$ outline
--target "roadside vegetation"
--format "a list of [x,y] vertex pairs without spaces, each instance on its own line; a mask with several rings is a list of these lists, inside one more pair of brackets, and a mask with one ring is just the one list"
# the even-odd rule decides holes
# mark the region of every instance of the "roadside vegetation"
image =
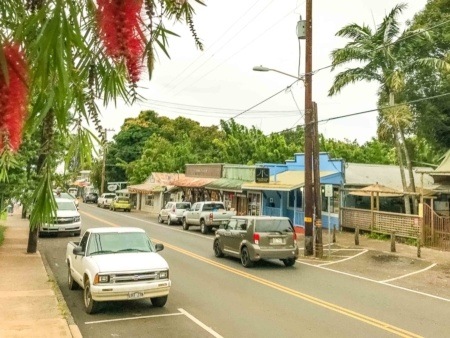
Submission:
[[6,227],[2,225],[0,225],[0,247],[3,243],[4,239],[4,233],[6,229]]
[[[99,120],[98,97],[106,106],[120,98],[129,104],[141,99],[137,92],[137,82],[144,67],[151,80],[157,54],[169,56],[168,45],[169,37],[176,38],[177,34],[167,30],[165,22],[181,22],[190,28],[193,45],[202,50],[203,46],[194,26],[195,6],[206,5],[202,0],[189,1],[163,0],[138,2],[131,0],[117,2],[84,0],[76,1],[50,0],[46,2],[32,0],[28,1],[1,1],[0,9],[0,93],[4,104],[0,104],[0,188],[3,200],[14,198],[23,202],[23,217],[31,205],[29,252],[37,252],[37,225],[49,219],[52,211],[56,208],[52,190],[55,185],[63,186],[75,178],[81,169],[92,169],[92,181],[100,190],[103,156],[106,152],[106,181],[141,183],[154,171],[183,172],[186,163],[223,163],[252,164],[260,162],[283,162],[292,158],[295,152],[304,152],[304,134],[302,125],[266,136],[257,127],[247,128],[230,119],[209,127],[183,117],[172,119],[159,116],[157,111],[142,111],[137,118],[127,119],[111,142],[106,143],[106,130]],[[364,145],[352,140],[339,141],[320,136],[320,151],[349,162],[398,165],[406,168],[437,165],[450,146],[450,108],[448,101],[450,90],[450,0],[429,0],[424,9],[409,20],[403,33],[399,28],[398,15],[407,5],[397,4],[382,18],[373,18],[376,23],[349,23],[335,34],[342,39],[342,47],[330,55],[330,66],[337,69],[346,62],[359,65],[338,74],[329,95],[335,95],[348,84],[371,80],[379,85],[378,106],[378,135]],[[65,163],[65,174],[56,175],[55,171],[62,159]],[[414,190],[414,182],[405,181],[405,186]]]

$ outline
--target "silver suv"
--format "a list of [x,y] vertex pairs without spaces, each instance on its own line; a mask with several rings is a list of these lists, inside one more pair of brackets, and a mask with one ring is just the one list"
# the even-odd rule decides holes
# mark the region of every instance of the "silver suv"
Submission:
[[233,216],[228,223],[220,227],[216,232],[213,248],[216,257],[221,257],[227,255],[240,258],[241,262],[244,267],[252,267],[256,261],[263,259],[278,259],[282,261],[285,266],[293,266],[299,255],[299,249],[297,243],[297,238],[291,220],[287,217],[255,216]]
[[191,202],[168,202],[165,206],[160,212],[158,216],[158,222],[162,224],[165,220],[169,225],[176,223],[181,224],[183,217],[183,213],[191,208]]

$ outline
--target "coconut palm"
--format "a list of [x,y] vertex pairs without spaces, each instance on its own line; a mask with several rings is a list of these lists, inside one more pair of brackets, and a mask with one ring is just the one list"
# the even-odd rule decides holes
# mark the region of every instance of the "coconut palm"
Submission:
[[[395,101],[396,97],[400,97],[405,87],[405,75],[414,71],[414,67],[428,67],[432,69],[450,69],[450,65],[443,60],[432,58],[416,58],[414,52],[414,48],[418,40],[429,39],[429,35],[425,29],[400,31],[398,17],[406,7],[406,4],[398,4],[384,17],[381,24],[374,31],[367,25],[350,24],[344,27],[335,34],[338,36],[351,39],[345,47],[333,50],[331,54],[332,60],[332,70],[341,65],[352,62],[361,64],[341,72],[336,76],[333,84],[329,91],[329,96],[336,95],[347,85],[361,81],[377,81],[380,85],[379,94],[381,99],[389,106],[393,107],[401,103]],[[405,142],[405,134],[412,122],[403,114],[408,110],[394,109],[386,111],[380,121],[391,126],[393,141],[396,146],[400,171],[404,175],[403,157],[405,159],[408,170],[410,183],[409,188],[406,179],[402,179],[404,191],[410,191],[415,192],[415,186],[410,158]],[[406,213],[410,212],[410,203],[405,201]],[[387,116],[392,113],[395,116]]]

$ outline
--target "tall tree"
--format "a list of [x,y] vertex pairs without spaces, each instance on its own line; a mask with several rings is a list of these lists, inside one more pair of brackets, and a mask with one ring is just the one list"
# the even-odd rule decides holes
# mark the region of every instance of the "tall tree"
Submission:
[[[368,25],[351,24],[344,27],[335,34],[339,36],[351,39],[345,47],[334,50],[331,55],[332,59],[333,70],[337,67],[350,62],[360,62],[361,66],[348,69],[336,75],[333,85],[328,92],[330,96],[337,94],[341,89],[349,84],[364,80],[378,82],[380,86],[379,95],[385,98],[384,105],[391,108],[384,112],[397,115],[406,110],[395,108],[396,104],[403,103],[400,101],[396,102],[396,96],[401,97],[405,87],[405,75],[414,71],[416,67],[427,67],[437,69],[450,68],[448,64],[443,59],[428,57],[419,57],[414,53],[417,41],[430,37],[425,29],[410,30],[409,28],[400,33],[398,17],[406,7],[406,4],[398,4],[385,16],[374,32]],[[411,125],[403,123],[392,123],[399,120],[393,117],[388,118],[384,115],[383,120],[390,124],[392,130],[394,143],[397,148],[398,159],[404,191],[410,191],[415,192],[415,187],[412,170],[412,166],[405,138],[405,131]],[[409,186],[404,175],[404,161],[405,159],[410,181]],[[409,197],[405,196],[405,212],[410,213]]]
[[[157,48],[167,55],[167,37],[176,34],[165,27],[166,20],[183,22],[189,25],[196,45],[202,50],[202,45],[195,31],[193,23],[194,9],[190,2],[182,0],[123,0],[119,1],[101,0],[81,0],[77,1],[57,0],[29,0],[25,1],[0,1],[0,92],[2,99],[0,106],[0,148],[18,150],[24,120],[26,116],[25,132],[45,126],[41,130],[50,131],[52,127],[65,135],[69,135],[70,123],[75,120],[89,121],[94,124],[101,138],[103,128],[100,124],[99,111],[95,100],[101,97],[105,105],[115,102],[119,96],[129,104],[138,99],[137,87],[145,62],[150,78],[155,64],[155,54]],[[41,180],[34,196],[35,205],[30,225],[35,231],[39,224],[49,220],[56,207],[51,189],[52,175],[55,169],[52,148],[55,143],[50,139],[55,133],[49,132],[42,144],[38,164]],[[78,122],[76,133],[81,139],[79,144],[86,141],[88,131]],[[36,237],[29,241],[28,251],[36,250]],[[2,159],[10,158],[2,151]],[[203,0],[194,0],[199,4],[204,5]]]

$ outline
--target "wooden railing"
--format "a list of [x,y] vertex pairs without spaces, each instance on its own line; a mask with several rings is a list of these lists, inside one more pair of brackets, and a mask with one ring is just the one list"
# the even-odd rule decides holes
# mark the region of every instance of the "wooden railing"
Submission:
[[450,251],[450,217],[437,214],[429,205],[425,204],[423,211],[423,234],[422,239],[425,246],[436,248],[442,250]]
[[418,238],[421,234],[421,218],[417,215],[411,215],[373,210],[350,208],[345,207],[341,209],[341,227],[350,228],[358,228],[362,230],[370,231],[385,234],[390,234],[395,233],[396,236],[408,238]]

